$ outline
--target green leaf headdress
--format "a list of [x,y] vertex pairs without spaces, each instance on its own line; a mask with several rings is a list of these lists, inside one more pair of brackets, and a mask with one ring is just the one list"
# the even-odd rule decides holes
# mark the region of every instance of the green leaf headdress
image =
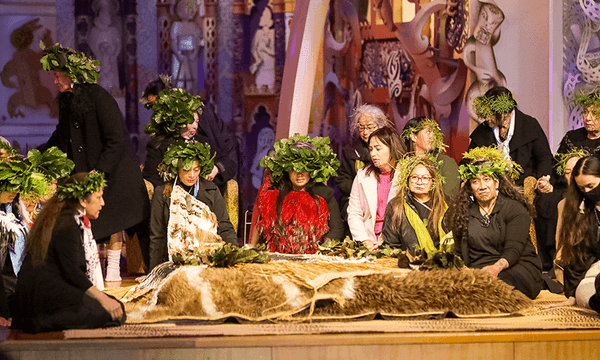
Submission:
[[409,140],[413,134],[418,134],[422,129],[428,128],[433,131],[434,135],[433,149],[434,149],[441,153],[445,153],[447,146],[443,141],[443,135],[439,126],[434,120],[427,118],[419,122],[416,126],[405,129],[402,134],[404,138]]
[[84,83],[95,84],[99,80],[100,64],[98,60],[88,59],[83,52],[77,52],[72,49],[62,46],[58,43],[50,47],[46,47],[44,43],[40,41],[40,48],[45,52],[40,61],[43,65],[43,69],[47,71],[58,71],[70,77],[74,84],[79,84]]
[[555,157],[558,161],[556,165],[556,172],[560,175],[564,175],[565,173],[566,164],[568,160],[574,157],[581,158],[589,156],[590,154],[586,149],[580,148],[572,148],[566,153],[557,153]]
[[21,192],[20,196],[23,199],[28,199],[33,202],[37,202],[44,198],[47,198],[52,192],[52,188],[50,183],[44,175],[40,173],[33,173],[31,176],[31,185],[27,192]]
[[420,164],[425,166],[428,169],[433,166],[437,176],[436,178],[432,179],[432,183],[431,190],[435,189],[437,186],[445,183],[445,179],[441,174],[441,164],[433,154],[427,153],[424,158],[411,154],[405,155],[401,158],[396,166],[396,171],[399,171],[398,183],[397,185],[402,188],[408,189],[408,178],[416,166]]
[[[330,146],[330,139],[327,137],[314,137],[312,140],[309,136],[296,133],[292,138],[278,140],[274,145],[274,154],[271,156],[266,156],[261,159],[260,165],[265,169],[270,169],[272,172],[272,178],[274,182],[278,182],[283,178],[283,174],[291,170],[298,172],[308,172],[311,178],[316,182],[325,182],[332,176],[337,176],[337,170],[340,166],[340,162]],[[305,142],[313,145],[315,150],[291,146],[298,142]]]
[[505,158],[505,155],[496,147],[493,146],[489,147],[480,147],[474,148],[463,154],[463,158],[472,160],[472,162],[485,161],[477,166],[474,163],[459,165],[459,171],[461,182],[475,177],[480,174],[486,176],[507,175],[514,179],[518,178],[520,174],[523,170],[521,166],[513,161]]
[[473,106],[476,112],[477,116],[482,119],[486,120],[492,117],[496,114],[509,113],[516,107],[516,103],[508,94],[504,93],[498,96],[488,97],[484,95],[476,97],[473,101]]
[[74,163],[61,151],[56,147],[51,147],[43,153],[36,149],[30,150],[25,159],[14,157],[5,162],[0,162],[0,191],[14,192],[18,190],[27,194],[33,185],[32,174],[37,173],[42,174],[48,183],[59,178],[68,176],[74,168]]
[[179,167],[181,167],[185,170],[189,170],[192,166],[194,161],[197,161],[201,169],[200,177],[203,178],[213,170],[214,164],[213,159],[215,155],[210,155],[210,145],[206,143],[196,142],[187,143],[183,140],[180,140],[168,148],[164,156],[163,161],[159,167],[159,171],[165,180],[171,180],[177,176]]
[[5,161],[9,160],[9,159],[19,155],[19,153],[7,143],[3,141],[0,141],[0,161]]
[[153,112],[150,123],[146,126],[145,131],[148,135],[153,136],[158,133],[174,133],[178,135],[181,128],[194,122],[194,112],[201,111],[203,104],[200,96],[191,95],[186,90],[179,88],[174,89],[167,89],[160,92],[157,99],[152,105]]
[[586,94],[583,90],[580,90],[575,96],[574,100],[577,105],[581,107],[584,113],[591,105],[594,116],[600,119],[600,93],[595,92],[590,94]]
[[103,174],[99,172],[93,171],[88,173],[84,179],[80,181],[74,179],[73,183],[66,183],[58,184],[56,194],[61,202],[68,198],[84,199],[89,195],[104,188],[106,185],[106,181]]

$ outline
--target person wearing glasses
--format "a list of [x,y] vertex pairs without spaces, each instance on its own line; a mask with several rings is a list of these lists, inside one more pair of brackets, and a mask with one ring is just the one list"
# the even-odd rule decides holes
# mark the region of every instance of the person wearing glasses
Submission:
[[443,189],[445,194],[451,198],[455,197],[458,193],[460,187],[458,171],[458,167],[455,161],[445,153],[447,146],[443,141],[443,135],[439,126],[435,121],[424,116],[411,118],[405,125],[403,129],[402,136],[409,153],[413,153],[420,157],[424,157],[428,154],[432,155],[440,166],[439,173],[445,180]]
[[543,287],[542,264],[537,254],[529,233],[533,209],[523,194],[522,189],[507,177],[518,178],[522,168],[513,161],[506,159],[498,148],[490,147],[480,147],[471,150],[464,154],[464,158],[467,162],[459,167],[460,178],[463,184],[457,198],[451,205],[445,217],[447,228],[453,232],[456,253],[461,256],[467,267],[480,269],[510,285],[532,299],[536,298]]
[[414,256],[418,255],[417,249],[424,250],[430,258],[440,246],[440,240],[446,234],[442,227],[442,219],[448,207],[446,203],[442,186],[443,180],[438,171],[439,164],[432,155],[421,157],[414,155],[404,157],[396,167],[399,174],[399,192],[388,204],[386,208],[382,236],[384,244],[410,252]]
[[345,226],[345,234],[350,235],[348,224],[348,208],[350,193],[352,189],[352,185],[358,171],[371,161],[368,144],[368,140],[371,133],[380,128],[386,126],[391,126],[391,123],[380,108],[376,106],[368,104],[364,104],[355,109],[350,121],[349,128],[354,142],[344,147],[342,157],[341,163],[336,181],[341,193],[339,204],[341,216]]

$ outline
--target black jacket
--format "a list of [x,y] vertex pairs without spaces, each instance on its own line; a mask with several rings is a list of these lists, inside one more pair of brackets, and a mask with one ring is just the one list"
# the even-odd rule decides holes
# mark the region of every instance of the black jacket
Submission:
[[[152,206],[150,228],[150,270],[156,266],[168,260],[167,241],[167,229],[170,216],[170,208],[171,198],[163,196],[164,185],[160,185],[155,191],[152,201]],[[209,181],[201,179],[198,194],[196,198],[206,204],[217,217],[218,224],[217,233],[226,242],[236,245],[238,245],[237,235],[229,219],[224,200],[216,185]]]
[[368,164],[370,161],[370,153],[367,144],[362,141],[362,139],[359,139],[354,143],[343,148],[343,158],[338,171],[338,175],[335,179],[341,193],[341,196],[339,204],[341,215],[344,220],[347,220],[347,209],[351,190],[354,179],[357,173],[356,162],[360,161],[364,164]]
[[44,150],[55,145],[69,156],[75,163],[74,172],[87,172],[95,169],[104,173],[107,181],[107,186],[104,190],[105,205],[99,218],[91,221],[94,237],[98,240],[142,222],[149,217],[150,203],[139,167],[128,147],[128,137],[119,108],[114,98],[100,86],[95,84],[75,84],[72,92],[59,93],[59,124],[48,141],[40,150]]
[[[552,174],[552,166],[553,159],[548,140],[537,120],[530,116],[523,113],[519,110],[515,108],[515,125],[514,134],[510,142],[510,155],[513,161],[522,166],[524,171],[515,182],[518,185],[522,186],[525,178],[529,176],[533,176],[537,179],[543,176]],[[470,135],[471,140],[469,146],[469,150],[476,147],[496,145],[496,140],[494,136],[493,131],[486,121],[478,126]]]

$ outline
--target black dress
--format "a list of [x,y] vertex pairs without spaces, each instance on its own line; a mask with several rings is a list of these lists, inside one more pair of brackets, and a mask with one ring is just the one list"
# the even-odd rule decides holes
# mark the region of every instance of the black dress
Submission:
[[37,267],[33,266],[29,254],[25,259],[20,271],[17,283],[16,298],[18,302],[14,308],[13,321],[14,326],[24,331],[33,333],[71,329],[99,328],[119,325],[125,322],[125,311],[121,321],[113,321],[110,315],[97,300],[85,293],[92,285],[86,274],[86,263],[83,245],[83,231],[76,222],[73,214],[62,212],[56,222],[45,260]]
[[463,259],[466,266],[473,268],[482,268],[496,263],[501,258],[505,258],[510,265],[499,273],[498,278],[513,286],[530,298],[534,299],[542,289],[543,282],[541,269],[541,263],[529,235],[529,230],[531,218],[525,206],[517,201],[507,198],[500,193],[494,208],[489,216],[489,223],[487,227],[476,203],[470,204],[469,209],[468,236],[464,238],[455,236],[455,249]]

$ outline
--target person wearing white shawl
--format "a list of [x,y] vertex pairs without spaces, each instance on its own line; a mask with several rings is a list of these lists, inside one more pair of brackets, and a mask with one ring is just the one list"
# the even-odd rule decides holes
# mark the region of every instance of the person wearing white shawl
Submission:
[[122,303],[102,292],[104,286],[96,244],[91,231],[90,219],[97,219],[104,204],[103,189],[106,183],[103,174],[93,171],[88,173],[76,173],[58,185],[57,192],[45,205],[35,221],[26,245],[26,255],[17,281],[16,304],[10,304],[13,317],[13,327],[32,333],[70,329],[116,326],[123,324],[126,317]]

